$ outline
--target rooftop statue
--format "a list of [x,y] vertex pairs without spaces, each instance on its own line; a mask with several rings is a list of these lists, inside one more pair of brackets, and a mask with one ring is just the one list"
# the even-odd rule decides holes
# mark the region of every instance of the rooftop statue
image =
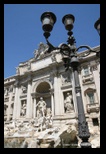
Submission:
[[49,47],[48,46],[48,45],[41,42],[40,43],[38,49],[35,49],[34,51],[34,55],[35,59],[43,58],[44,56],[47,52]]

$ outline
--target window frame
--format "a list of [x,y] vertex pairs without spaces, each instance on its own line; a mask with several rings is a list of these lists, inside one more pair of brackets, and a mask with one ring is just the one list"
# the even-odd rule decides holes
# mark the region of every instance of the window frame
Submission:
[[83,68],[84,76],[88,76],[90,73],[89,68],[90,67],[86,66]]

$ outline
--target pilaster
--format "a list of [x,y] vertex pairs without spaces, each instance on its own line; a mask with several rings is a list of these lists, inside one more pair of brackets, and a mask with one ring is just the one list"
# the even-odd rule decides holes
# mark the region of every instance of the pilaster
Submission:
[[10,91],[9,98],[9,103],[7,115],[7,121],[10,120],[10,117],[11,105],[12,93]]
[[32,118],[32,105],[31,92],[31,77],[29,75],[28,80],[28,84],[27,97],[27,105],[26,114],[26,118]]
[[19,81],[17,80],[14,85],[16,88],[15,93],[14,106],[13,115],[13,119],[16,119],[17,113],[18,101],[17,102],[18,98],[19,85]]
[[21,92],[21,88],[19,84],[18,88],[18,92],[17,103],[17,113],[16,117],[17,119],[20,118],[21,103],[20,98]]
[[53,117],[55,112],[54,111],[54,102],[53,91],[51,89],[51,107],[52,111],[52,115]]
[[33,117],[36,118],[36,97],[32,100],[34,101],[33,104]]
[[60,90],[61,85],[59,76],[57,72],[55,73],[54,74],[54,104],[55,108],[54,106],[55,114],[56,115],[62,115],[64,112],[64,106],[63,106],[61,101],[62,95],[61,88]]
[[101,70],[98,70],[97,63],[95,62],[93,63],[91,63],[91,67],[94,79],[97,92],[99,102],[100,104],[100,76],[99,71]]

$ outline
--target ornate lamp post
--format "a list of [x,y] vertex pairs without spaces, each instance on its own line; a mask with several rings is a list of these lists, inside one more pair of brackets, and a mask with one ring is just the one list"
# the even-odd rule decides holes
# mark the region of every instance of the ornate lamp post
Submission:
[[95,22],[94,26],[100,36],[100,18]]
[[[48,40],[49,35],[50,37],[50,32],[51,32],[56,21],[56,15],[51,12],[45,12],[41,15],[42,29],[44,30],[44,34],[43,34],[47,42],[48,47],[48,51],[46,52],[52,52],[53,50],[60,49],[60,52],[63,56],[64,65],[67,71],[68,70],[70,66],[71,67],[73,71],[75,83],[75,90],[77,103],[78,113],[78,135],[82,140],[81,144],[81,148],[91,148],[91,144],[88,141],[90,135],[84,112],[83,103],[81,92],[80,82],[79,81],[78,68],[80,64],[79,59],[79,58],[77,55],[77,51],[81,48],[87,48],[88,50],[87,54],[82,57],[84,57],[88,56],[91,52],[95,52],[97,56],[99,56],[98,52],[94,51],[88,46],[81,46],[77,48],[76,49],[75,42],[76,44],[75,39],[73,36],[73,31],[72,33],[73,26],[75,19],[75,18],[72,14],[68,14],[63,17],[62,21],[65,27],[65,28],[68,32],[68,37],[67,44],[61,44],[60,47],[54,47]],[[96,24],[96,28],[99,29],[99,28]]]

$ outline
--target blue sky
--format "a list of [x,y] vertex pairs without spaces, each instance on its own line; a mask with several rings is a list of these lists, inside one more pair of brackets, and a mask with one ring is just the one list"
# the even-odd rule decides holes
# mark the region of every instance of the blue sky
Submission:
[[43,35],[42,24],[40,20],[41,14],[47,11],[53,12],[56,16],[57,20],[50,35],[49,40],[54,46],[58,46],[61,43],[66,43],[68,36],[62,21],[63,16],[67,14],[73,14],[75,18],[74,26],[73,30],[73,34],[76,40],[76,46],[78,47],[81,45],[89,45],[90,47],[94,47],[100,45],[100,38],[97,32],[94,28],[94,24],[96,20],[100,17],[100,4],[4,4],[4,78],[6,78],[15,75],[16,71],[16,67],[18,66],[20,62],[22,62],[26,61],[31,58],[35,56],[34,55],[33,53],[35,49],[38,49],[38,46],[40,42],[46,43],[45,39]]

